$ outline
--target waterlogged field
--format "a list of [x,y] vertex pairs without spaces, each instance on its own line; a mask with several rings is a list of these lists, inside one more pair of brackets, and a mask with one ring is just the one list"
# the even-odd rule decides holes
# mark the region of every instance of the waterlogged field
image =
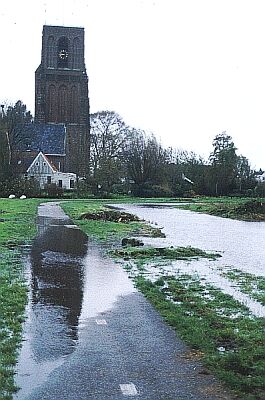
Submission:
[[[114,252],[116,257],[123,257],[122,263],[137,286],[158,310],[168,323],[174,327],[179,335],[191,346],[194,351],[193,355],[202,359],[206,366],[205,373],[210,370],[238,394],[240,399],[263,399],[264,393],[264,361],[265,357],[264,344],[264,322],[261,318],[255,317],[247,307],[219,289],[209,284],[198,275],[189,274],[177,269],[177,261],[163,257],[136,256],[134,251],[128,251],[126,255],[119,251]],[[169,272],[169,264],[174,264],[174,274]],[[195,257],[188,252],[187,259]],[[196,257],[200,258],[199,251]],[[203,257],[207,258],[207,252]],[[210,260],[212,255],[208,254]]]
[[19,346],[21,342],[22,327],[22,323],[24,319],[24,312],[27,299],[27,288],[24,283],[22,272],[22,246],[29,244],[36,232],[35,223],[35,217],[40,200],[0,199],[0,398],[4,400],[12,399],[12,394],[16,389],[14,383],[14,368],[16,364]]
[[[185,245],[175,246],[161,250],[145,246],[129,248],[121,246],[121,239],[142,236],[152,244],[153,237],[163,237],[161,230],[156,226],[137,220],[124,219],[114,211],[110,219],[105,207],[109,201],[98,200],[76,200],[62,202],[63,208],[75,222],[91,237],[101,244],[107,251],[111,250],[110,256],[114,258],[126,268],[137,286],[150,300],[166,320],[191,347],[190,357],[200,357],[205,362],[205,373],[212,371],[237,393],[239,399],[263,399],[264,391],[264,326],[261,318],[240,302],[189,270],[184,273],[182,268],[178,268],[178,263],[205,265],[223,259],[223,254]],[[35,218],[38,206],[43,200],[36,199],[18,200],[0,199],[0,398],[4,400],[12,399],[12,393],[16,391],[14,383],[14,370],[21,341],[22,324],[27,296],[27,288],[24,283],[21,259],[23,252],[36,233]],[[264,302],[264,278],[236,268],[222,268],[219,275],[232,283],[246,296],[262,306]],[[163,199],[147,199],[145,203],[162,202]],[[136,200],[124,199],[125,204]],[[206,200],[210,205],[213,200]]]
[[244,272],[238,269],[223,268],[219,276],[237,286],[235,291],[255,302],[252,312],[244,302],[236,300],[233,295],[224,292],[189,268],[184,273],[183,268],[178,268],[181,264],[202,266],[222,258],[218,252],[210,252],[188,246],[173,247],[160,249],[152,247],[152,240],[147,240],[151,247],[121,247],[121,238],[139,235],[149,230],[142,221],[125,223],[100,220],[81,219],[81,214],[98,212],[104,208],[105,203],[101,201],[95,202],[64,202],[63,207],[81,228],[87,233],[103,244],[107,242],[111,249],[109,254],[126,269],[136,285],[159,311],[164,318],[191,347],[190,357],[198,357],[204,362],[206,375],[210,371],[220,378],[240,399],[251,400],[264,398],[265,345],[264,338],[264,320],[260,318],[258,304],[262,308],[264,301],[264,277]]

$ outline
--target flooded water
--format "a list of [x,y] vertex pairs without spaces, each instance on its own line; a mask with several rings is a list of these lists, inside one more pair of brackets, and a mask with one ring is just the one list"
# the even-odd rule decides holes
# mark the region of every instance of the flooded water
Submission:
[[26,312],[27,317],[24,328],[24,338],[17,368],[16,383],[21,389],[14,398],[20,400],[25,399],[35,387],[43,383],[52,370],[64,363],[66,357],[72,353],[82,340],[82,331],[88,319],[112,308],[120,296],[125,296],[135,291],[134,287],[124,271],[119,266],[108,259],[104,258],[96,246],[88,242],[87,236],[74,225],[64,213],[58,205],[48,203],[39,207],[37,223],[38,234],[32,245],[31,253],[25,261],[25,273],[30,287],[28,304]]
[[[265,276],[265,222],[246,222],[222,218],[175,208],[171,206],[160,205],[150,206],[145,205],[143,206],[128,204],[116,206],[145,220],[162,229],[166,236],[165,238],[142,238],[145,244],[164,247],[169,246],[189,246],[196,247],[209,252],[215,252],[219,253],[223,256],[214,261],[209,261],[204,259],[200,261],[178,261],[163,267],[163,273],[170,275],[177,275],[181,272],[195,274],[204,278],[210,283],[221,289],[226,293],[231,295],[236,299],[247,306],[256,316],[265,316],[265,307],[245,294],[240,291],[235,282],[229,281],[223,274],[224,272],[235,268],[245,272],[253,274],[257,276]],[[157,269],[152,268],[148,270],[151,276],[161,276]]]

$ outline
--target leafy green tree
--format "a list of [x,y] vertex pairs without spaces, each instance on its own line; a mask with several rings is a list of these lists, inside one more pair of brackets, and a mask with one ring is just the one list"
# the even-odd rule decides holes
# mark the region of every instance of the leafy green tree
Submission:
[[251,167],[247,158],[241,155],[237,157],[237,188],[240,194],[241,193],[245,193],[247,190],[254,189],[256,185],[255,177],[254,172],[251,168]]
[[238,158],[236,152],[236,148],[232,140],[232,137],[226,134],[226,132],[222,132],[222,133],[216,136],[213,141],[213,147],[214,149],[210,156],[212,189],[213,193],[217,195],[226,195],[233,192],[236,187],[237,167]]

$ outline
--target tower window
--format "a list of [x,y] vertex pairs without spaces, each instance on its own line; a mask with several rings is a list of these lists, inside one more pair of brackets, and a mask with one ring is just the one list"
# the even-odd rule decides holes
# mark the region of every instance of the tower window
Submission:
[[73,43],[73,68],[76,69],[80,69],[82,65],[81,60],[82,62],[82,49],[81,44],[79,38],[74,38]]
[[57,104],[56,93],[56,89],[55,85],[49,85],[48,92],[48,99],[47,97],[48,102],[47,107],[47,113],[48,119],[47,117],[48,122],[56,122],[56,114],[57,116],[56,109]]
[[51,68],[54,68],[55,64],[54,66],[55,60],[54,61],[55,50],[55,43],[53,35],[48,38],[47,55],[47,66]]
[[59,88],[58,93],[58,122],[62,122],[64,123],[68,121],[68,93],[67,88],[65,85],[61,85]]
[[66,37],[62,37],[58,40],[57,51],[57,67],[60,68],[68,68],[68,49],[69,47],[68,40]]

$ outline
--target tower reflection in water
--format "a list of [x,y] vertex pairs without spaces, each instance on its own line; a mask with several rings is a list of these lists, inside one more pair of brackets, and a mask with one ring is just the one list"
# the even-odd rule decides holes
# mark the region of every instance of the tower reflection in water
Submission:
[[38,217],[38,235],[34,241],[31,254],[31,280],[32,284],[31,297],[31,346],[35,361],[40,362],[54,359],[70,353],[73,349],[74,344],[77,338],[77,326],[82,304],[83,294],[84,268],[83,261],[87,251],[87,238],[85,234],[74,226],[68,219],[61,219],[55,220],[48,217]]

